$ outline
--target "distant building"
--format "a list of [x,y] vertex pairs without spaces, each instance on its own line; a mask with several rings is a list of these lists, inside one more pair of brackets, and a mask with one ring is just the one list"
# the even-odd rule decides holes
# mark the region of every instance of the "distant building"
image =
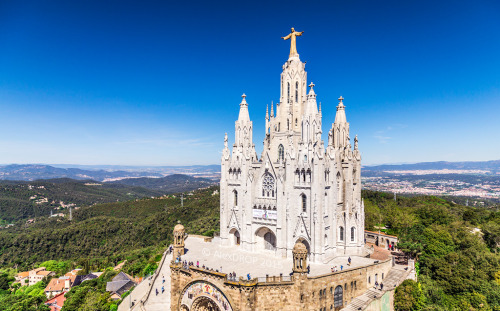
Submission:
[[47,271],[45,267],[41,267],[30,271],[22,272],[21,272],[16,275],[16,282],[20,283],[22,287],[23,286],[27,285],[31,286],[37,283],[43,279],[45,277],[51,276],[55,275],[55,273],[51,271]]
[[372,243],[380,247],[389,248],[390,245],[396,249],[397,248],[398,238],[397,236],[385,234],[384,232],[378,232],[365,230],[365,237],[366,243]]
[[47,297],[47,298],[54,297],[64,292],[66,292],[70,290],[73,286],[74,282],[77,277],[76,275],[72,276],[66,276],[52,279],[47,286],[44,291]]
[[106,291],[110,292],[111,296],[111,299],[116,300],[117,300],[121,299],[121,296],[130,289],[137,284],[132,277],[123,272],[121,272],[115,276],[112,280],[111,282],[107,282],[106,289]]

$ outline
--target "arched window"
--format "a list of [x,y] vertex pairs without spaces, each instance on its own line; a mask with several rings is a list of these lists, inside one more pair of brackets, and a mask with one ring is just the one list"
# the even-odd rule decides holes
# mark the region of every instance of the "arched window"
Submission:
[[288,88],[287,97],[287,101],[290,102],[289,97],[290,99],[290,83],[287,83]]
[[262,196],[266,196],[265,195],[269,196],[271,194],[269,193],[274,193],[275,185],[275,180],[273,176],[269,173],[266,173],[264,176],[262,183]]
[[351,227],[351,241],[355,241],[355,227]]
[[341,226],[339,229],[339,236],[341,241],[345,240],[344,239],[344,228]]
[[295,102],[298,102],[298,82],[296,82],[295,95]]
[[290,126],[289,122],[290,124],[289,119],[287,119],[287,130],[291,129],[290,128],[290,127],[289,124]]
[[278,132],[280,132],[280,121],[278,124]]
[[238,206],[238,193],[235,189],[234,192],[234,206]]
[[276,239],[275,235],[271,232],[268,232],[264,235],[265,249],[270,250],[274,250],[276,247]]
[[298,119],[296,117],[295,122],[295,126],[299,125],[298,124]]
[[303,194],[302,197],[302,210],[304,213],[307,212],[307,198],[305,194]]
[[343,289],[341,285],[339,285],[335,288],[334,297],[334,306],[335,308],[342,307],[343,305]]
[[304,155],[304,162],[307,162],[307,155]]
[[284,148],[282,144],[281,143],[278,147],[278,160],[280,160],[284,161]]

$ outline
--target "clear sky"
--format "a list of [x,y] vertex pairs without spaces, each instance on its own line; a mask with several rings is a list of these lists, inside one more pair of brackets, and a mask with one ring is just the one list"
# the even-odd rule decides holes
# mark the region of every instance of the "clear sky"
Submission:
[[325,139],[334,117],[338,96],[343,95],[352,137],[357,133],[364,164],[434,161],[491,160],[500,158],[500,1],[347,1],[157,1],[0,1],[0,163],[51,163],[147,165],[219,164],[224,135],[227,131],[230,142],[234,141],[234,126],[242,93],[246,93],[251,117],[254,123],[254,141],[259,155],[263,148],[265,105],[278,101],[281,67],[288,57],[289,43],[279,38],[290,33],[290,27],[306,33],[296,41],[301,61],[307,61],[308,79],[316,84],[315,90],[323,109],[323,130]]

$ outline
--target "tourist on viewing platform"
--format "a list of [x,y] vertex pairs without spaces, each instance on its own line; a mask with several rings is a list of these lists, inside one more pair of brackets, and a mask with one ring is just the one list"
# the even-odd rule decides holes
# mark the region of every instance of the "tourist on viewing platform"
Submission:
[[343,265],[340,266],[340,271],[344,270],[343,269]]
[[156,291],[156,296],[157,296],[159,292],[157,288],[155,289]]
[[249,274],[248,272],[247,277],[248,281],[251,280],[250,272]]
[[383,284],[381,281],[380,286],[380,290],[383,290]]
[[375,281],[374,288],[377,289],[378,285],[379,285],[377,281]]
[[348,260],[348,264],[350,267],[351,263],[351,257],[349,257]]
[[162,295],[164,292],[164,286],[162,286],[161,291],[162,289]]
[[197,268],[199,268],[199,261],[197,261],[197,265],[196,263]]

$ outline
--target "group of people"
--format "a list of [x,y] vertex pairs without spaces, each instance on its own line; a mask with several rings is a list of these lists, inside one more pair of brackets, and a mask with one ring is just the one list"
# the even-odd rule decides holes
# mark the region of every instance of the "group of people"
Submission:
[[381,281],[380,285],[376,280],[375,282],[374,289],[378,289],[379,288],[376,288],[380,286],[379,290],[380,289],[381,290],[383,290],[383,284]]
[[[335,266],[331,268],[331,272],[333,273],[334,272],[342,271],[343,269],[343,265],[340,265],[340,269],[339,269],[336,264]],[[347,265],[350,266],[352,261],[351,256],[350,258],[349,256],[347,261],[348,261]]]
[[235,282],[237,281],[237,277],[235,272],[231,272],[233,273],[229,273],[228,278],[229,281],[233,281]]

